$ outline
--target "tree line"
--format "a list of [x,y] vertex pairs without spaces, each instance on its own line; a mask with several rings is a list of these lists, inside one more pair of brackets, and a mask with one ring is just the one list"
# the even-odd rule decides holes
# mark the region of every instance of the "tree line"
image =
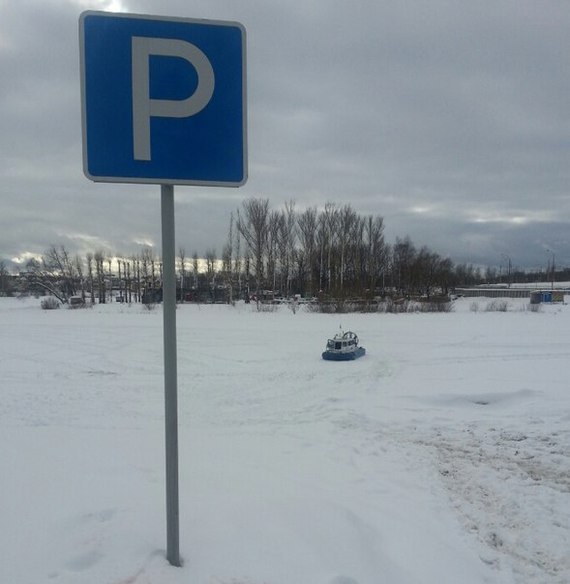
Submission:
[[[417,246],[409,236],[399,237],[391,244],[385,240],[385,222],[381,215],[361,215],[349,204],[328,203],[321,209],[314,207],[298,209],[294,201],[287,201],[280,208],[272,209],[267,198],[249,198],[230,215],[227,239],[219,256],[213,246],[200,256],[195,250],[190,256],[181,246],[177,259],[177,292],[179,301],[224,302],[253,298],[260,301],[293,296],[343,299],[352,298],[372,299],[379,296],[406,297],[445,295],[455,287],[499,282],[510,283],[565,277],[561,271],[554,273],[554,266],[544,274],[511,270],[510,261],[508,274],[489,267],[484,271],[470,264],[458,264],[425,246]],[[151,247],[145,247],[138,253],[126,257],[96,251],[83,257],[70,254],[65,247],[52,245],[40,258],[30,260],[14,285],[3,263],[0,270],[0,293],[6,295],[16,288],[21,292],[53,295],[65,304],[71,296],[80,296],[86,301],[103,303],[115,299],[125,302],[154,302],[162,300],[162,260]]]
[[[328,202],[321,211],[313,206],[297,212],[294,201],[289,201],[280,209],[272,210],[267,199],[252,198],[244,201],[237,213],[236,247],[242,238],[245,245],[246,274],[253,285],[257,296],[276,290],[288,297],[293,293],[308,296],[324,295],[338,298],[375,296],[390,293],[405,295],[432,295],[435,290],[446,293],[456,281],[453,262],[424,246],[417,248],[409,237],[397,238],[393,246],[386,242],[384,232],[384,218],[378,215],[360,215],[349,203],[341,206]],[[226,254],[231,254],[232,246],[230,241],[226,246]]]
[[[358,297],[368,298],[387,294],[401,296],[445,294],[456,284],[472,285],[481,280],[481,273],[470,265],[457,265],[425,246],[417,247],[409,236],[399,238],[392,244],[385,242],[384,219],[378,215],[361,215],[349,204],[328,203],[320,210],[314,207],[298,210],[294,201],[288,201],[281,208],[272,209],[267,198],[249,198],[230,217],[227,238],[219,257],[215,248],[210,248],[200,257],[195,250],[190,257],[184,248],[179,248],[177,261],[178,295],[180,301],[229,301],[254,298],[264,300],[290,296],[343,298]],[[40,258],[30,260],[20,276],[20,287],[33,294],[51,294],[64,303],[71,297],[80,296],[87,301],[103,303],[115,299],[126,302],[155,302],[162,299],[162,260],[150,246],[131,256],[118,256],[96,251],[83,257],[73,255],[63,246],[52,245]]]
[[27,262],[25,271],[20,273],[20,279],[27,292],[39,295],[47,293],[57,298],[60,302],[65,303],[72,297],[80,296],[85,301],[104,303],[117,299],[126,302],[143,302],[146,296],[162,288],[162,263],[150,247],[145,247],[140,253],[127,257],[116,257],[102,251],[90,252],[83,258],[78,255],[71,255],[65,247],[52,245],[39,259],[33,258]]

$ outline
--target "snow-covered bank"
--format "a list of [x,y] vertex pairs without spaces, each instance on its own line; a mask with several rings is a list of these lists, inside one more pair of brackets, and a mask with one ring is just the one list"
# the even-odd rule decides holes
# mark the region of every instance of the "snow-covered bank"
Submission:
[[[393,584],[566,583],[570,581],[570,397],[565,373],[570,355],[570,307],[546,306],[538,313],[519,310],[514,301],[510,312],[470,312],[471,299],[458,301],[452,314],[321,315],[287,310],[259,314],[248,306],[180,306],[178,310],[181,536],[182,569],[171,568],[164,559],[164,523],[162,317],[160,309],[150,312],[138,306],[107,305],[87,310],[41,311],[38,302],[0,299],[0,361],[1,369],[0,432],[1,548],[0,581],[16,584],[50,582],[65,584]],[[319,359],[326,340],[341,325],[357,332],[368,354],[356,362],[332,363]]]

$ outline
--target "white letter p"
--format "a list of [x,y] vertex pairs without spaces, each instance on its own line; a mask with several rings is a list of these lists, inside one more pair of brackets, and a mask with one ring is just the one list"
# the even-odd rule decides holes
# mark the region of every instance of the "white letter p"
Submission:
[[[200,112],[209,103],[214,91],[215,80],[212,66],[206,55],[196,46],[183,40],[145,37],[132,37],[132,95],[133,117],[133,148],[135,160],[151,161],[150,117],[159,117],[183,118],[192,116]],[[149,55],[178,57],[188,61],[196,70],[198,79],[197,86],[194,92],[188,97],[182,100],[150,99],[149,70]]]

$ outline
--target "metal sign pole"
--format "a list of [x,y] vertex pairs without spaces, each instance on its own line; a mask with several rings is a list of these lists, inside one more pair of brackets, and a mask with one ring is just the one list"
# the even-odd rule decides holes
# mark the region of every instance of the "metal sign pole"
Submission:
[[161,189],[162,244],[163,266],[163,321],[165,400],[165,444],[166,466],[167,559],[172,566],[181,566],[179,550],[179,504],[178,481],[178,437],[177,392],[176,301],[175,246],[174,196],[174,186],[162,184]]
[[[247,179],[246,30],[238,22],[86,11],[81,14],[79,22],[83,152],[83,170],[88,179],[99,182],[161,184],[163,276],[163,323],[164,345],[167,548],[167,560],[174,566],[180,566],[179,537],[178,444],[175,244],[174,215],[174,186],[166,183],[222,187],[241,187]],[[195,69],[196,86],[188,96],[187,67],[177,66],[181,59]],[[161,57],[155,66],[162,73],[155,75],[156,87],[150,92],[150,63],[153,56]],[[153,118],[170,118],[168,125],[152,122]],[[173,95],[173,99],[155,99],[156,95]],[[194,156],[197,148],[204,156]],[[160,125],[163,131],[153,133]]]

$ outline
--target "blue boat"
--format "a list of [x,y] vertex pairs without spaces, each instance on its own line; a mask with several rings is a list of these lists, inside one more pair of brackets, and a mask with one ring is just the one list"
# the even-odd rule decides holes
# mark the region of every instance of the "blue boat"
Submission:
[[363,356],[366,352],[364,347],[359,346],[358,336],[352,331],[343,332],[342,329],[332,339],[328,339],[326,349],[322,354],[323,360],[344,361],[353,360]]

